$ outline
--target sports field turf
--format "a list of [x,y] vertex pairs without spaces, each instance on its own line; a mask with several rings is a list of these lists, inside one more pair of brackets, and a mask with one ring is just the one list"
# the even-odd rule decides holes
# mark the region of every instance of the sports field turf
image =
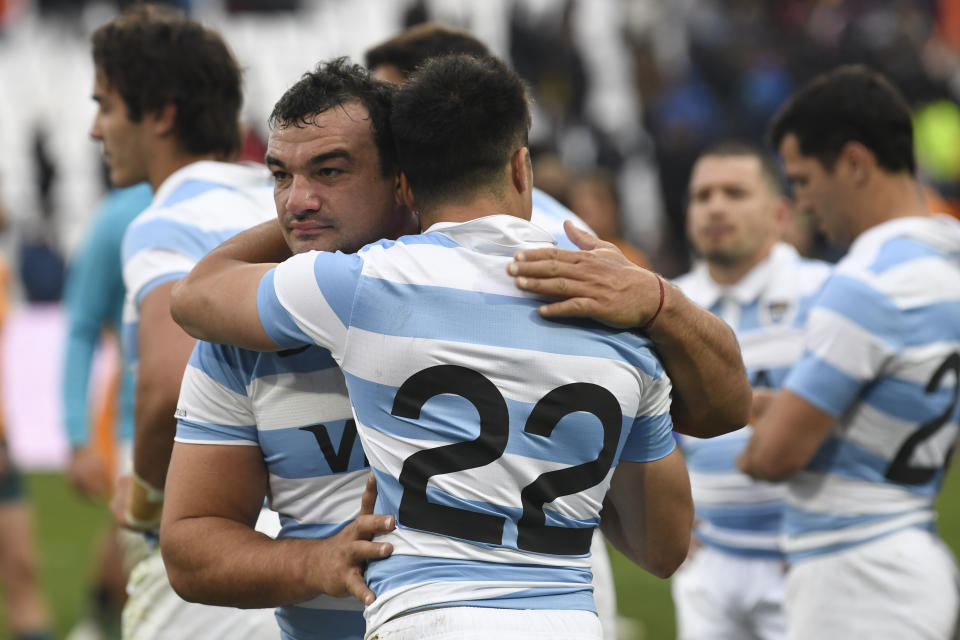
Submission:
[[[36,535],[41,555],[43,585],[54,610],[57,637],[61,639],[84,609],[86,596],[84,588],[94,564],[94,541],[103,531],[108,517],[106,505],[91,503],[77,497],[70,489],[62,475],[48,473],[37,473],[27,476],[36,516]],[[651,640],[674,638],[674,623],[668,583],[646,574],[614,551],[612,553],[620,614],[637,622],[635,630],[642,634],[633,637]],[[954,507],[960,500],[960,478],[954,473],[949,475],[938,504],[940,533],[956,553],[960,553],[960,512]],[[2,630],[4,625],[0,624],[0,638],[7,638]]]

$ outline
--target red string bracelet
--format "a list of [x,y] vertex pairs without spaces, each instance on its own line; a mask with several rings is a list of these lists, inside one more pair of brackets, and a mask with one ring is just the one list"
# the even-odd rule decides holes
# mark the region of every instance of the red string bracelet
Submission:
[[655,312],[648,321],[642,328],[642,330],[646,330],[651,327],[662,309],[664,303],[665,293],[664,284],[662,279],[657,273],[656,275],[659,285],[659,303]]

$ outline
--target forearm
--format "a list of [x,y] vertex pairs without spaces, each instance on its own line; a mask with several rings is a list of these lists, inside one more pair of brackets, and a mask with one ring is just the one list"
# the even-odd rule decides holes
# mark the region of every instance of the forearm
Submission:
[[176,421],[174,416],[177,398],[157,388],[148,381],[141,380],[138,384],[134,417],[134,453],[133,468],[140,477],[154,487],[160,489],[164,487],[176,431]]
[[254,349],[266,347],[256,341],[245,340],[245,322],[251,318],[236,311],[241,308],[256,309],[256,288],[247,284],[256,283],[267,269],[291,255],[276,221],[270,221],[247,230],[231,238],[205,256],[173,289],[170,307],[171,316],[187,333],[196,338],[212,342],[223,342]]
[[176,592],[185,600],[213,605],[252,608],[273,607],[305,601],[322,593],[322,587],[316,582],[310,568],[323,556],[326,540],[296,539],[274,540],[242,523],[219,517],[195,517],[181,519],[164,527],[161,536],[161,549],[170,582]]
[[751,391],[736,338],[732,331],[722,320],[691,302],[678,288],[667,284],[668,289],[662,309],[654,324],[647,331],[673,384],[674,394],[671,412],[678,432],[697,437],[712,437],[741,428],[749,421]]

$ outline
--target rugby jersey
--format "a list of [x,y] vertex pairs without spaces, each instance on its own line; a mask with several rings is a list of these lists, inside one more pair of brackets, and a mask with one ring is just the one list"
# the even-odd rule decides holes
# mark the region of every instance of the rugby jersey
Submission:
[[276,216],[270,174],[264,166],[206,161],[199,161],[181,168],[169,176],[158,188],[151,204],[130,226],[124,236],[122,246],[123,279],[127,291],[123,311],[123,339],[125,360],[134,372],[138,361],[137,338],[140,305],[144,297],[157,286],[183,277],[205,255],[220,244],[240,231]]
[[[706,264],[700,261],[690,273],[676,279],[675,284],[694,302],[720,317],[732,327],[737,337],[752,387],[780,388],[790,368],[803,353],[803,330],[813,299],[831,270],[827,263],[802,258],[790,244],[776,243],[767,258],[755,266],[736,283],[729,286],[719,285],[711,278]],[[737,469],[736,460],[749,440],[752,429],[748,427],[710,439],[678,436],[687,463],[697,517],[696,534],[703,543],[724,552],[753,557],[778,557],[782,555],[780,542],[785,486],[751,479]]]
[[645,337],[583,321],[555,322],[542,320],[536,310],[541,301],[517,289],[505,269],[518,249],[554,246],[553,238],[542,229],[517,217],[500,215],[459,224],[439,223],[423,234],[369,245],[354,255],[310,252],[291,258],[263,277],[257,299],[264,328],[277,344],[289,349],[315,343],[329,349],[344,373],[359,434],[379,487],[376,512],[397,515],[397,530],[377,539],[393,543],[393,556],[370,563],[366,578],[377,599],[365,612],[368,631],[401,612],[440,605],[594,610],[589,569],[589,543],[613,469],[619,459],[642,462],[661,458],[674,449],[669,412],[670,383]]
[[[277,538],[298,537],[325,538],[336,534],[356,516],[368,471],[349,404],[344,377],[327,350],[314,346],[277,353],[258,353],[236,347],[200,342],[195,349],[184,377],[178,408],[177,441],[190,444],[223,444],[261,447],[269,474],[269,507],[279,513],[282,527]],[[295,640],[319,637],[337,640],[363,639],[362,605],[356,599],[321,596],[308,602],[277,608],[276,613],[283,637]],[[544,192],[534,191],[534,220],[568,248],[575,248],[562,229],[563,220],[572,219],[582,228],[588,227],[577,217]]]
[[[357,516],[368,470],[352,416],[343,375],[327,350],[312,346],[274,353],[262,353],[199,341],[184,375],[178,411],[177,443],[252,446],[261,448],[269,479],[268,506],[279,513],[281,528],[277,538],[326,538],[336,534]],[[304,640],[321,637],[328,640],[362,640],[364,631],[361,603],[355,599],[321,596],[306,602],[277,608],[276,613],[283,639]]]
[[785,519],[786,551],[791,562],[846,548],[910,527],[933,528],[934,504],[957,439],[960,388],[960,221],[946,216],[898,218],[873,227],[858,236],[825,285],[810,313],[804,355],[787,377],[784,387],[836,418],[835,424],[804,470],[789,479]]

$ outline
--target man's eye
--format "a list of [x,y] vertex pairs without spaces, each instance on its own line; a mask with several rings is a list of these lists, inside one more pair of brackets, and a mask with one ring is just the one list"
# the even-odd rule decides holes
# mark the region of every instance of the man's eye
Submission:
[[318,174],[326,178],[331,178],[336,177],[342,174],[343,172],[341,169],[329,167],[325,167],[318,170]]
[[279,183],[285,180],[289,177],[288,173],[280,171],[275,171],[271,173],[275,183]]

